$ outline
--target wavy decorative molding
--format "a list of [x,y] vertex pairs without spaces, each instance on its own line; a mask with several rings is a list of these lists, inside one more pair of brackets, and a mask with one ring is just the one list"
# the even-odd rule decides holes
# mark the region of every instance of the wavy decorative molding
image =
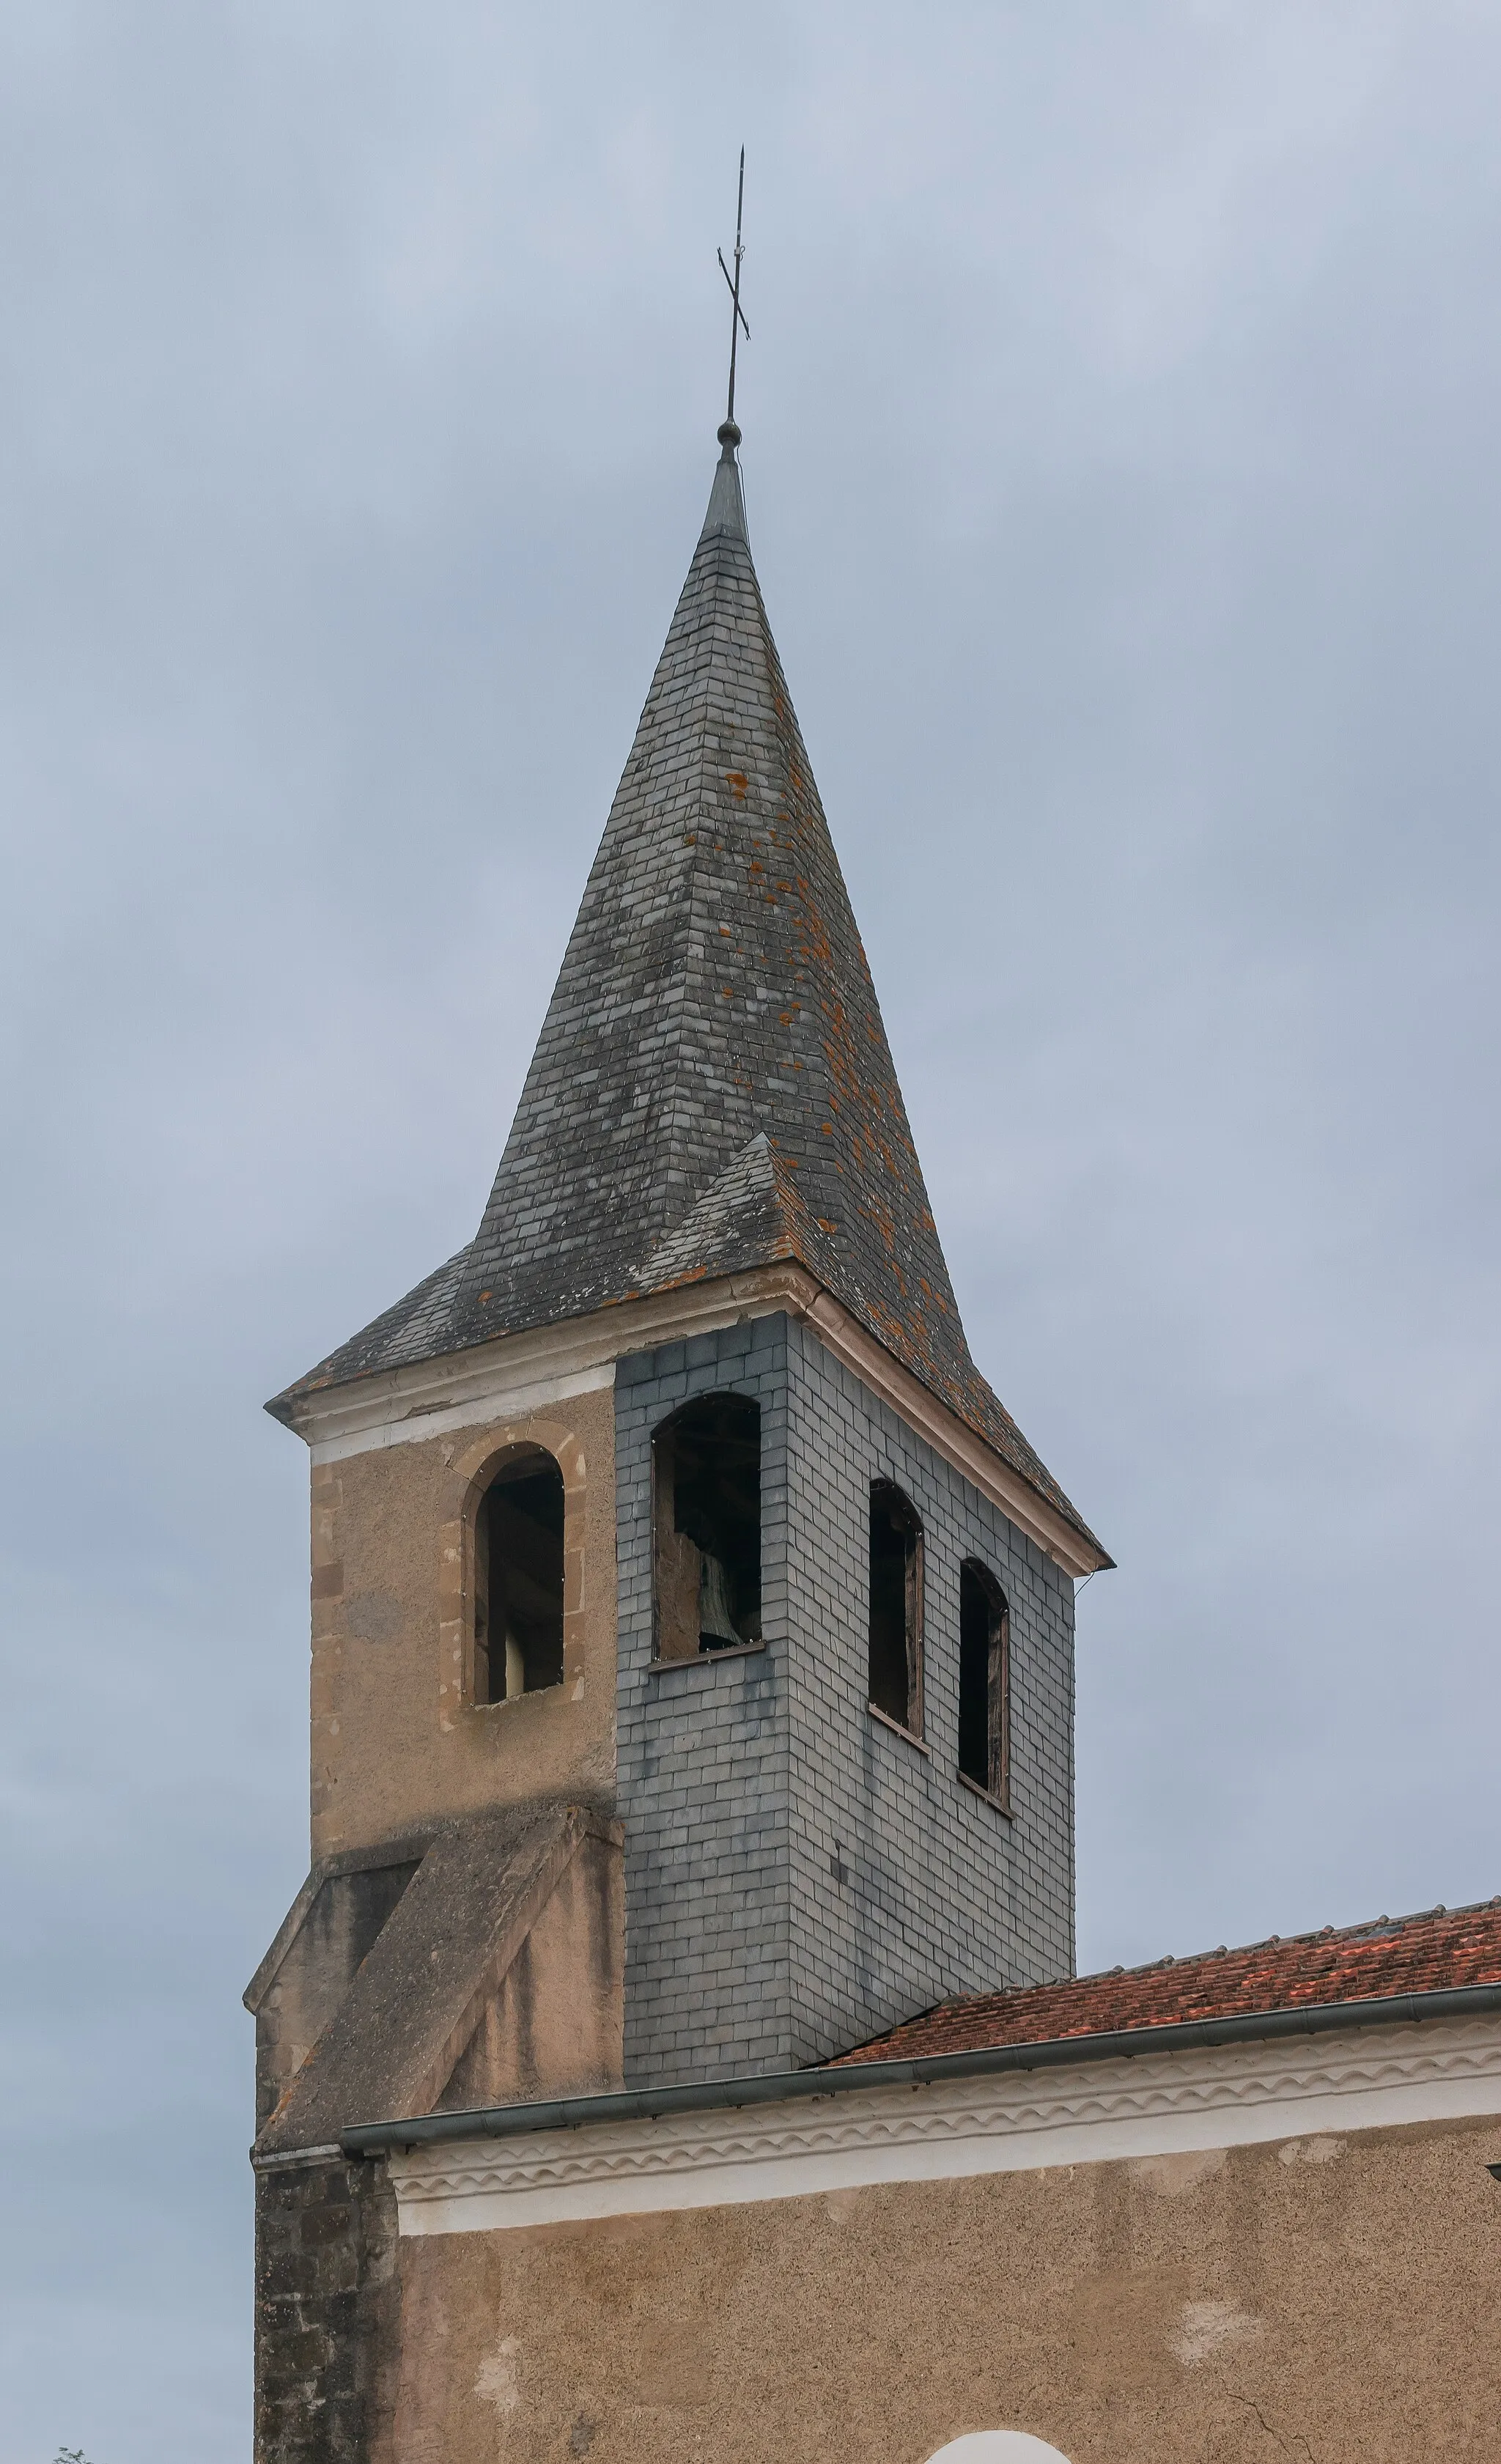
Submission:
[[1296,2040],[1225,2047],[901,2088],[848,2089],[809,2102],[688,2114],[499,2140],[430,2145],[391,2158],[404,2233],[484,2230],[572,2217],[800,2195],[878,2181],[930,2179],[1184,2150],[1501,2111],[1501,2020],[1487,2016]]

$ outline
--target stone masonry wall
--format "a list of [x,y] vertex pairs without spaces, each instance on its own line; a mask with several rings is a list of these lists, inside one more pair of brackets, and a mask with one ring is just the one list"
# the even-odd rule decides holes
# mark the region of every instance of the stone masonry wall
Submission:
[[257,2464],[372,2464],[385,2452],[400,2356],[397,2216],[385,2162],[346,2162],[337,2156],[260,2170],[256,2177],[254,2456]]
[[[1052,1563],[826,1351],[810,1328],[779,1315],[620,1360],[616,1381],[619,1600],[619,1806],[627,1836],[628,1950],[626,2079],[630,2084],[777,2069],[824,2058],[949,1995],[1069,1973],[1072,1965],[1072,1587]],[[763,1651],[651,1669],[651,1433],[688,1396],[726,1388],[756,1395],[762,1408]],[[895,1481],[923,1518],[925,1556],[925,1751],[874,1720],[867,1707],[868,1490],[876,1477]],[[995,1571],[1011,1606],[1013,1820],[958,1778],[959,1570],[971,1554]]]

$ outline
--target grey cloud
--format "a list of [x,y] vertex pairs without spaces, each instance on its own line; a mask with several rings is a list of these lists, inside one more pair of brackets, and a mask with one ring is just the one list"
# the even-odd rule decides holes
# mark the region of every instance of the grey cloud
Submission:
[[0,1552],[9,1716],[0,1764],[6,1861],[0,2452],[19,2464],[80,2443],[98,2464],[210,2464],[248,2452],[250,2035],[236,1997],[301,1875],[305,1815],[304,1462],[258,1403],[471,1233],[707,494],[726,335],[713,246],[727,233],[735,146],[749,143],[745,462],[760,575],[863,928],[976,1355],[1121,1563],[1080,1601],[1080,1920],[1091,1964],[1488,1893],[1500,1884],[1488,1743],[1498,1714],[1489,1563],[1497,1461],[1496,847],[1497,14],[1459,4],[810,7],[719,22],[684,7],[549,9],[16,0],[0,30],[0,770],[6,817],[3,1070],[9,1281]]

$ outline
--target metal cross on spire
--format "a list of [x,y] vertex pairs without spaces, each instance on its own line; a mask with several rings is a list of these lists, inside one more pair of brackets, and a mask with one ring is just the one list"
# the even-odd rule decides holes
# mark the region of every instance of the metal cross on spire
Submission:
[[[735,393],[738,343],[741,331],[749,341],[749,328],[739,304],[739,292],[741,262],[744,253],[741,235],[745,161],[745,150],[742,144],[739,155],[738,198],[733,277],[720,250],[717,252],[719,265],[732,296],[732,327],[726,427],[735,429]],[[732,442],[739,442],[738,430]]]

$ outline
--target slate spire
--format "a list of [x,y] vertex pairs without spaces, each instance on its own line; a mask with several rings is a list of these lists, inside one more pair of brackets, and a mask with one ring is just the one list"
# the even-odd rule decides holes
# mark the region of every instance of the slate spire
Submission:
[[976,1369],[962,1330],[867,962],[765,612],[750,550],[734,424],[726,421],[703,525],[579,910],[484,1216],[471,1246],[276,1401],[285,1414],[301,1392],[570,1318],[671,1287],[793,1258],[1077,1526],[1078,1518]]

